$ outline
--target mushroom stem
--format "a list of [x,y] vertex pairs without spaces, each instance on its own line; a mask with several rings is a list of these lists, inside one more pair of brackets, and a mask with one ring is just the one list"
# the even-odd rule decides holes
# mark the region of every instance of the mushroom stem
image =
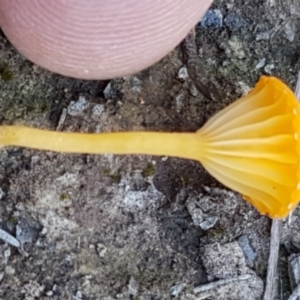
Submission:
[[0,146],[14,146],[25,147],[42,150],[71,153],[104,154],[102,153],[121,154],[139,154],[163,156],[171,156],[195,160],[199,160],[201,150],[201,138],[194,133],[173,133],[151,132],[128,132],[106,133],[95,134],[83,133],[58,132],[17,126],[0,126]]
[[263,214],[267,214],[273,218],[283,218],[299,204],[300,194],[300,105],[294,94],[283,82],[273,77],[262,77],[250,93],[216,114],[201,128],[195,133],[129,132],[93,134],[75,133],[66,133],[14,126],[0,126],[0,146],[17,146],[61,152],[99,154],[107,153],[118,154],[138,154],[179,157],[199,161],[209,173],[226,186],[243,194],[245,199],[251,203]]

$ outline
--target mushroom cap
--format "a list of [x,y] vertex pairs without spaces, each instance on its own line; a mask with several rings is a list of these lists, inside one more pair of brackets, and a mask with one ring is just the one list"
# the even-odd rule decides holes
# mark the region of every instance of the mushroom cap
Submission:
[[243,194],[244,198],[257,208],[260,213],[265,214],[273,218],[284,218],[296,207],[300,199],[300,169],[299,165],[300,151],[299,141],[300,133],[300,106],[293,92],[282,82],[277,78],[263,76],[249,94],[230,105],[215,115],[197,132],[204,141],[204,148],[200,160],[209,173],[226,186]]

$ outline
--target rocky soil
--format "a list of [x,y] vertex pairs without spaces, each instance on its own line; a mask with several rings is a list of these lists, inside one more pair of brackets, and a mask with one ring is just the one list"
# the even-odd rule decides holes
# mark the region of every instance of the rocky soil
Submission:
[[[238,195],[220,185],[197,162],[168,157],[93,155],[71,155],[11,147],[0,150],[0,299],[71,299],[84,300],[101,299],[162,300],[166,299],[195,300],[202,299],[245,300],[263,299],[269,251],[271,221],[260,214]],[[34,65],[18,54],[2,34],[0,38],[0,124],[17,124],[62,131],[102,132],[138,130],[195,132],[212,115],[248,91],[262,74],[270,74],[280,77],[294,89],[300,67],[300,2],[291,0],[275,0],[276,6],[271,6],[272,0],[217,0],[196,28],[196,40],[199,59],[207,76],[216,83],[222,101],[210,100],[198,91],[186,72],[180,46],[154,66],[137,74],[109,81],[81,81],[53,74]],[[288,299],[295,285],[288,271],[289,262],[297,260],[300,252],[300,210],[296,209],[290,223],[283,222],[278,271],[278,286],[276,299]]]

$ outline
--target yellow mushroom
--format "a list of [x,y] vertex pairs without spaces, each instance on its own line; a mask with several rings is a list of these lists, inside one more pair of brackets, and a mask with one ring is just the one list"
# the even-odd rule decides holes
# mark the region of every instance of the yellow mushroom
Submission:
[[201,128],[195,133],[130,132],[90,134],[80,133],[66,133],[14,126],[0,126],[0,145],[27,147],[36,149],[62,152],[100,154],[106,153],[119,154],[144,154],[185,158],[199,161],[209,173],[226,186],[240,193],[262,213],[274,218],[282,218],[287,216],[289,212],[295,208],[300,199],[300,170],[299,165],[300,149],[299,145],[300,129],[300,109],[298,101],[291,90],[277,78],[271,77],[262,77],[253,90],[246,96],[241,98],[215,115]]

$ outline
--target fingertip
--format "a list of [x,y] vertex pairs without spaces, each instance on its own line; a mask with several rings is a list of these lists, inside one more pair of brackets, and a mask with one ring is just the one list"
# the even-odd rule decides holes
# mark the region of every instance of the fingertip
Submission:
[[132,0],[96,1],[88,0],[83,3],[81,0],[57,1],[31,0],[0,0],[0,23],[4,32],[13,45],[26,57],[36,64],[54,72],[67,76],[85,79],[106,79],[123,76],[137,72],[151,65],[159,60],[169,52],[185,37],[188,32],[198,21],[210,4],[210,0],[170,0],[160,1],[146,0],[142,1]]

